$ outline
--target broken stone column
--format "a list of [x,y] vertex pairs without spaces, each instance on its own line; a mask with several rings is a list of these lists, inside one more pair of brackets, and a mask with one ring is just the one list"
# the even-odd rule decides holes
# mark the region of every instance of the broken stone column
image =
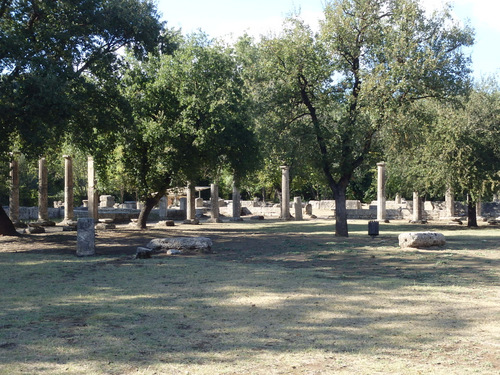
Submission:
[[377,221],[386,221],[386,202],[385,183],[386,179],[385,172],[385,162],[377,163],[378,176],[377,183]]
[[88,160],[88,217],[93,219],[95,223],[97,223],[98,217],[98,193],[96,188],[96,184],[94,162],[93,157],[89,155]]
[[216,184],[212,184],[210,185],[211,195],[211,217],[208,222],[215,223],[221,223],[219,207],[219,202],[218,185]]
[[449,219],[450,218],[455,216],[455,208],[454,193],[452,188],[447,188],[445,195],[445,199],[446,215]]
[[187,199],[186,216],[186,220],[191,220],[191,221],[196,219],[195,195],[195,187],[191,184],[190,183],[187,187]]
[[39,170],[38,193],[38,222],[42,224],[49,222],[48,209],[48,174],[46,162],[46,158],[39,158]]
[[95,255],[95,232],[94,219],[91,217],[87,218],[79,218],[77,222],[77,247],[76,256],[91,256]]
[[286,220],[290,220],[290,206],[289,208],[290,203],[289,180],[289,166],[281,166],[282,176],[282,190],[281,213],[281,219]]
[[298,197],[294,197],[294,201],[295,219],[296,221],[300,221],[303,220],[302,207],[301,197],[299,195]]
[[65,162],[65,172],[64,185],[65,183],[64,192],[64,219],[63,221],[65,225],[75,225],[74,218],[74,209],[73,178],[73,174],[72,157],[69,155],[63,155]]
[[422,221],[422,202],[418,192],[413,192],[413,221],[416,222]]
[[240,192],[235,181],[233,181],[232,190],[232,221],[241,221],[241,199]]
[[17,158],[19,154],[15,153],[11,153],[12,158],[10,164],[10,184],[9,207],[9,216],[13,224],[16,225],[19,221],[19,163]]
[[397,192],[395,199],[395,204],[400,205],[402,204],[402,199],[400,194],[398,193]]

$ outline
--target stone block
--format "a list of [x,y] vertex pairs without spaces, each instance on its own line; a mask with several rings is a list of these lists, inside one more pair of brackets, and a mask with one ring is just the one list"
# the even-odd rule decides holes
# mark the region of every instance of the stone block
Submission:
[[138,247],[136,251],[135,259],[147,259],[152,257],[152,252],[154,251],[150,248],[144,247]]
[[116,225],[112,223],[105,223],[99,222],[95,227],[96,230],[106,230],[115,229],[116,227]]
[[440,233],[434,232],[410,232],[406,233],[402,233],[398,236],[399,244],[401,248],[424,248],[436,246],[445,246],[446,242],[444,235]]
[[179,250],[192,250],[203,253],[211,253],[212,242],[210,238],[204,237],[173,237],[171,238],[153,239],[148,243],[147,247],[155,251],[165,251],[174,249]]
[[29,227],[24,230],[24,233],[29,234],[39,234],[44,233],[46,232],[44,227],[40,226],[27,226]]
[[77,224],[77,247],[76,256],[91,256],[95,255],[95,233],[94,220],[91,218],[79,218]]
[[167,227],[171,226],[175,226],[175,222],[172,220],[165,220],[163,221],[159,221],[156,225],[157,228],[161,228],[167,226]]

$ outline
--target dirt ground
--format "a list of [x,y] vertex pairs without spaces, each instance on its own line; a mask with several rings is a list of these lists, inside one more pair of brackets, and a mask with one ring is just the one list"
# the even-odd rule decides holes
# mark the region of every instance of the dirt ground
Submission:
[[[419,281],[434,280],[441,275],[445,276],[453,272],[454,278],[489,283],[498,281],[488,277],[490,268],[499,269],[500,259],[488,261],[471,257],[455,258],[452,265],[445,261],[438,268],[435,263],[449,256],[441,248],[416,251],[420,256],[408,256],[408,253],[390,250],[399,249],[397,234],[404,231],[444,231],[457,234],[456,238],[448,236],[446,250],[490,250],[495,251],[500,249],[500,231],[495,227],[483,227],[498,235],[476,241],[472,236],[464,235],[464,227],[447,225],[438,222],[427,225],[410,225],[402,221],[381,225],[380,235],[375,237],[367,236],[367,221],[349,221],[350,238],[337,238],[333,235],[335,221],[322,219],[288,223],[276,220],[255,221],[247,219],[243,222],[203,223],[199,225],[176,224],[174,227],[159,228],[151,222],[146,230],[140,230],[129,225],[117,225],[116,229],[96,232],[96,256],[116,257],[118,262],[133,259],[138,246],[145,246],[153,238],[184,236],[208,236],[213,242],[213,254],[194,254],[186,252],[183,256],[201,256],[227,262],[258,263],[267,262],[289,268],[309,268],[328,271],[331,277],[354,278],[379,277],[391,277],[413,279]],[[76,232],[63,232],[61,227],[47,228],[46,234],[25,235],[18,238],[0,237],[0,251],[22,251],[51,254],[74,254],[76,247]],[[157,258],[167,254],[155,254]]]
[[[419,225],[397,222],[380,225],[380,234],[373,238],[367,235],[367,221],[349,221],[349,238],[335,238],[333,221],[324,219],[287,222],[273,220],[255,221],[247,219],[242,222],[207,223],[158,228],[152,222],[145,231],[122,224],[112,230],[98,231],[96,237],[96,258],[65,264],[76,252],[76,232],[63,232],[61,227],[49,228],[47,233],[17,237],[0,237],[0,254],[7,274],[15,262],[28,279],[45,280],[50,269],[55,286],[65,279],[67,284],[61,290],[43,289],[49,294],[40,301],[35,291],[28,290],[25,298],[17,298],[15,293],[5,295],[8,324],[0,325],[0,374],[2,370],[2,352],[6,372],[51,374],[62,373],[130,374],[190,373],[197,374],[343,374],[366,373],[415,374],[497,374],[500,370],[499,330],[500,228],[484,226],[477,230],[437,223]],[[146,245],[151,239],[175,236],[205,236],[213,241],[212,254],[188,253],[172,256],[162,253],[153,254],[153,259],[134,259],[137,247]],[[398,233],[429,230],[444,232],[448,243],[442,248],[401,250],[398,245]],[[59,347],[78,348],[81,358],[72,352],[53,357]],[[29,312],[29,323],[18,322],[17,311]],[[134,281],[124,287],[121,280],[134,269]],[[90,371],[87,356],[98,357]],[[15,282],[17,276],[5,274],[5,282]],[[22,264],[35,264],[35,269],[23,271]],[[47,353],[36,356],[35,352],[47,346]],[[31,258],[6,253],[36,254]],[[36,309],[36,302],[42,306],[42,312]],[[163,331],[150,328],[167,326]],[[142,302],[123,304],[123,300]]]

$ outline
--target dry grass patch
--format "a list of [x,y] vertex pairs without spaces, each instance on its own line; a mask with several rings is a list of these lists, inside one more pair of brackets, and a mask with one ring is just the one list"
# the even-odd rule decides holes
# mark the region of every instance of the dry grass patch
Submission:
[[[351,238],[335,239],[330,221],[283,222],[267,221],[261,223],[232,223],[178,226],[173,229],[137,231],[123,229],[98,234],[98,257],[81,259],[75,257],[74,233],[54,233],[17,239],[0,238],[0,374],[9,374],[346,374],[495,374],[499,372],[500,310],[499,232],[490,228],[471,230],[435,227],[446,235],[448,243],[444,249],[401,251],[397,246],[397,234],[409,228],[401,223],[381,225],[381,236],[373,240],[366,235],[366,223],[351,222]],[[147,244],[149,239],[168,235],[203,235],[213,238],[215,254],[178,257],[157,256],[146,260],[132,260],[136,246]]]

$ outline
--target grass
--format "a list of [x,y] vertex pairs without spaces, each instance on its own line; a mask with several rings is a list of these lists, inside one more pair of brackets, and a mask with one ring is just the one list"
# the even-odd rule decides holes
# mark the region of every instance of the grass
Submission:
[[[351,236],[347,239],[334,238],[330,221],[281,222],[262,221],[175,227],[183,235],[207,235],[213,239],[215,254],[177,257],[157,256],[152,259],[132,260],[129,249],[154,237],[166,236],[168,232],[151,230],[144,232],[121,231],[98,234],[100,255],[92,258],[75,258],[73,238],[50,234],[15,240],[0,239],[0,374],[363,374],[497,374],[500,370],[500,270],[499,229],[483,228],[476,230],[428,226],[417,229],[435,229],[444,233],[448,242],[445,248],[426,250],[400,250],[397,245],[397,233],[417,228],[398,223],[381,225],[379,238],[368,238],[366,224],[359,222],[350,223]],[[124,244],[123,251],[106,252],[117,244]]]

